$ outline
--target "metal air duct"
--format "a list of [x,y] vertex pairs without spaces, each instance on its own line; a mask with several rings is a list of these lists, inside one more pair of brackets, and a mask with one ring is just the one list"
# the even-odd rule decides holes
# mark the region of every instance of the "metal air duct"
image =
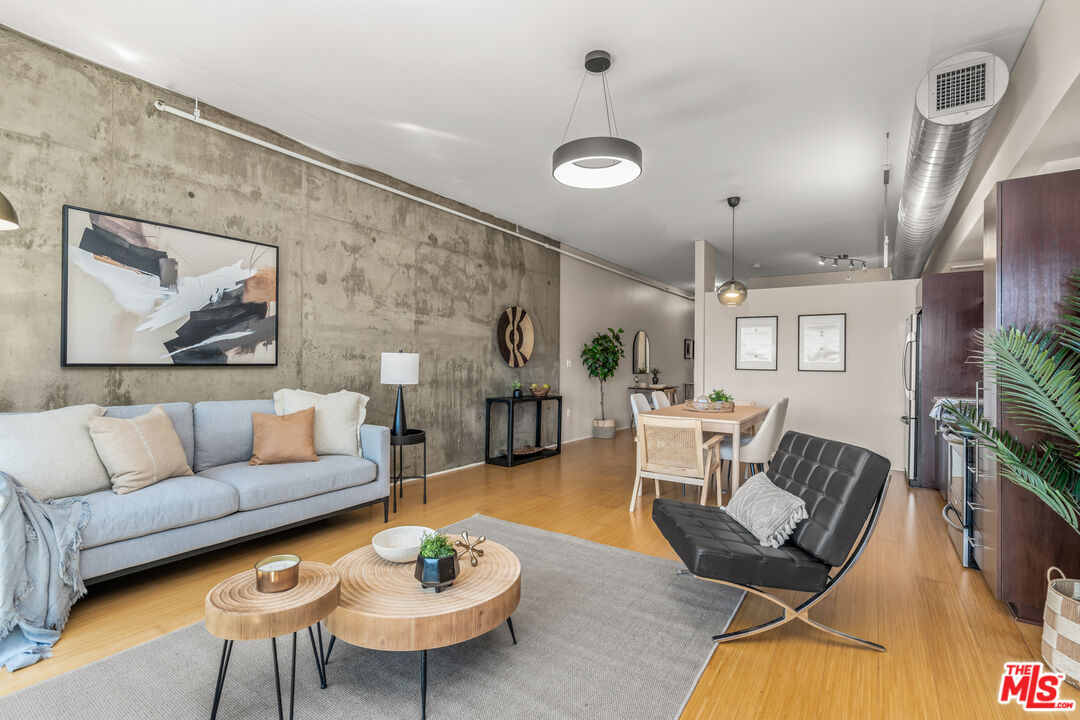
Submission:
[[920,276],[942,229],[1008,84],[1008,70],[1003,60],[990,53],[967,52],[949,58],[933,67],[920,83],[917,91],[892,262],[892,278],[897,279],[916,278]]

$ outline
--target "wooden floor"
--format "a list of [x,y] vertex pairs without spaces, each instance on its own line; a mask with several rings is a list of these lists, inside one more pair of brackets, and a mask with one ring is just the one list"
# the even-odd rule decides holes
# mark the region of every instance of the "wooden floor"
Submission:
[[[683,718],[986,718],[1023,716],[1017,705],[1001,706],[995,701],[1004,662],[1037,658],[1040,628],[1014,622],[976,571],[962,569],[940,519],[942,500],[935,491],[911,490],[896,476],[875,535],[862,559],[831,596],[817,606],[811,615],[823,623],[886,645],[886,655],[856,647],[796,622],[775,631],[718,647],[687,707]],[[563,455],[510,470],[482,465],[431,479],[428,505],[421,505],[419,484],[410,483],[391,523],[441,526],[481,513],[663,557],[676,558],[650,520],[651,489],[635,513],[626,511],[633,478],[634,447],[629,433],[622,430],[614,441],[585,440],[565,446]],[[294,551],[306,559],[330,562],[368,541],[383,526],[381,505],[97,586],[76,606],[53,658],[12,674],[0,673],[0,696],[202,620],[204,595],[216,582],[268,554]],[[757,624],[777,614],[767,602],[749,596],[731,625],[733,629]],[[1080,700],[1080,693],[1069,687],[1064,696]],[[670,485],[664,494],[677,497],[678,489]],[[702,627],[702,633],[717,633],[719,627]]]

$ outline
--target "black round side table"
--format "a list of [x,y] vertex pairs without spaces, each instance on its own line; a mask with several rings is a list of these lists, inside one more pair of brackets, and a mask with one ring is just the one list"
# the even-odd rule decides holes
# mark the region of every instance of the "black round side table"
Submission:
[[[403,480],[410,479],[423,479],[423,504],[427,503],[426,486],[426,435],[423,430],[413,429],[408,429],[404,435],[396,435],[392,433],[390,437],[392,463],[390,481],[390,492],[394,499],[393,510],[396,514],[398,497],[403,497]],[[423,475],[403,476],[403,446],[423,444]],[[395,483],[397,488],[395,493]]]

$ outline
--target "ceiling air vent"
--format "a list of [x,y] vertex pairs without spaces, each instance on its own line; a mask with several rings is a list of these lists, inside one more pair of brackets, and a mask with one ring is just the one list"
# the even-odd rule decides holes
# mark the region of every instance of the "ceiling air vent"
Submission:
[[928,106],[930,118],[987,107],[993,104],[994,90],[993,84],[994,76],[993,67],[988,67],[988,62],[983,59],[978,61],[948,66],[932,72],[928,88],[930,95]]

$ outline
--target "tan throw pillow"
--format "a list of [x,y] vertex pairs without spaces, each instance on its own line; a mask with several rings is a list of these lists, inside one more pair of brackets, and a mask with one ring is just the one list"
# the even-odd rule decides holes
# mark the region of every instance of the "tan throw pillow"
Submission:
[[319,459],[315,452],[314,435],[315,408],[310,408],[281,416],[252,412],[253,436],[253,456],[250,461],[249,465],[275,464],[297,462],[313,462]]
[[110,488],[109,475],[99,458],[87,429],[87,420],[104,414],[104,408],[97,405],[80,405],[42,412],[0,416],[0,468],[24,485],[35,498],[42,500],[86,495]]
[[369,400],[368,396],[355,392],[344,390],[325,395],[301,390],[282,389],[274,393],[275,411],[277,415],[284,415],[311,407],[315,408],[315,450],[318,455],[345,455],[358,456],[360,450],[359,429],[366,417],[366,405]]
[[110,475],[114,492],[118,494],[127,494],[168,478],[194,475],[187,463],[183,446],[169,418],[160,406],[155,406],[146,414],[133,418],[93,417],[88,420],[89,432],[100,458]]

